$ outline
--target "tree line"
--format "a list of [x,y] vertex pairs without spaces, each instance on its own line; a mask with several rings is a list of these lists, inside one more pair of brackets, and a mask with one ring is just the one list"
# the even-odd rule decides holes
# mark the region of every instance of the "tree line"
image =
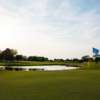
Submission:
[[8,48],[4,49],[6,50],[0,51],[0,60],[3,61],[11,61],[15,60],[20,61],[48,61],[48,58],[46,57],[34,56],[30,56],[28,57],[23,55],[19,55],[17,51],[18,50]]
[[18,50],[8,48],[4,49],[6,50],[0,51],[0,61],[15,61],[13,60],[20,61],[49,61],[54,62],[52,61],[57,62],[72,62],[70,61],[75,62],[80,62],[80,60],[78,59],[65,59],[67,60],[63,59],[57,59],[51,60],[46,57],[36,56],[28,56],[28,57],[24,55],[20,54],[20,56],[17,51]]
[[89,57],[90,56],[84,56],[80,59],[76,58],[72,59],[57,59],[51,60],[46,57],[36,56],[28,56],[28,57],[21,54],[19,55],[17,51],[18,50],[8,48],[4,49],[6,50],[0,51],[0,61],[15,61],[13,60],[20,61],[49,61],[53,62],[51,61],[60,62],[78,62],[79,63],[91,61],[94,62],[92,61],[99,62],[100,61],[100,57],[95,57],[95,61],[94,59]]

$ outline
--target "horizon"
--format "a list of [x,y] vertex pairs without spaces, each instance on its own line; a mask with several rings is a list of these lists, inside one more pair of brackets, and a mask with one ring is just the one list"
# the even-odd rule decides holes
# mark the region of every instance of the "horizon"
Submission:
[[48,56],[40,55],[29,55],[21,54],[17,49],[11,48],[6,48],[2,50],[0,50],[0,54],[6,50],[9,49],[10,50],[14,50],[16,53],[16,55],[21,55],[27,57],[25,58],[32,57],[44,57],[50,59],[48,60],[60,59],[67,60],[80,59],[81,61],[82,57],[88,57],[86,56],[93,58],[95,56],[93,55],[98,56],[100,55],[99,53],[99,49],[95,48],[92,48],[92,55],[86,54],[88,55],[84,55],[79,58],[78,57],[70,58],[49,58]]
[[100,5],[99,7],[100,1],[98,0],[0,0],[0,50],[3,50],[8,47],[11,48],[18,50],[18,53],[20,53],[27,56],[32,55],[41,56],[45,56],[51,59],[56,58],[79,58],[85,55],[92,55],[92,48],[95,47],[99,49],[100,49],[100,20]]

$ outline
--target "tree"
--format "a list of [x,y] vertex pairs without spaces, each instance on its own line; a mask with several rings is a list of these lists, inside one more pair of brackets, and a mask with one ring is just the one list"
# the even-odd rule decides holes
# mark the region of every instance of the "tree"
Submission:
[[16,55],[15,59],[21,61],[27,60],[27,57],[22,55]]
[[100,56],[99,56],[95,58],[95,62],[100,62]]
[[66,60],[62,59],[54,59],[55,62],[64,62]]
[[29,56],[28,59],[30,61],[48,61],[48,58],[44,57],[33,56]]
[[13,49],[7,48],[5,50],[0,53],[0,59],[3,60],[14,60],[15,56],[17,53],[17,51]]

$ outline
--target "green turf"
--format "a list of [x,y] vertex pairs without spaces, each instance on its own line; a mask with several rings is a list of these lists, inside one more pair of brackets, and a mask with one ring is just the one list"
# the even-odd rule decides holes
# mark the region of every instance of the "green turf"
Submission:
[[48,61],[0,61],[0,66],[33,66],[46,65],[63,65],[74,66],[78,67],[76,66],[80,66],[83,64],[76,62],[78,63],[74,62],[62,62],[64,61],[59,62],[53,61],[54,62]]
[[88,71],[82,70],[76,70],[72,71],[67,71],[49,72],[36,71],[26,72],[22,72],[24,71],[18,72],[8,72],[6,71],[0,72],[0,100],[100,100],[100,71],[94,70],[86,70]]

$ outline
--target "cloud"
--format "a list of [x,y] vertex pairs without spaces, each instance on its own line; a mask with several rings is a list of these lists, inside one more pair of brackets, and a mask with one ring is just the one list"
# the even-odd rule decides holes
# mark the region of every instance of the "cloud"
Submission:
[[34,16],[35,15],[42,15],[43,13],[43,16],[46,11],[47,5],[47,0],[41,0],[43,1],[39,0],[8,0],[10,1],[6,0],[0,0],[0,5],[5,8],[6,8],[11,11],[14,11],[15,13],[19,12],[17,13],[23,13],[29,11],[27,12],[32,12]]
[[[75,36],[79,38],[79,37],[86,38],[88,39],[94,37],[97,33],[98,35],[99,27],[100,25],[98,21],[100,19],[99,15],[100,17],[100,14],[96,12],[98,11],[94,9],[88,10],[90,11],[81,12],[81,13],[77,11],[79,10],[75,9],[74,5],[71,5],[71,3],[67,1],[64,1],[60,6],[55,12],[55,15],[54,13],[52,20],[53,18],[57,19],[55,18],[59,19],[58,22],[60,22],[56,24],[56,20],[54,23],[54,21],[50,24],[55,25],[57,25],[53,28],[57,27],[59,31],[60,30],[62,30],[60,31],[61,35],[63,33],[66,33],[67,35],[69,34],[73,36],[75,33]],[[62,31],[62,33],[61,34],[61,31]],[[61,21],[62,19],[62,23]]]
[[59,1],[53,0],[4,0],[0,0],[0,33],[2,34],[0,38],[0,42],[1,48],[6,48],[4,47],[8,46],[13,48],[14,47],[20,50],[21,51],[26,51],[23,53],[27,52],[27,54],[35,54],[46,55],[50,57],[73,57],[80,56],[83,54],[88,52],[92,46],[95,46],[100,47],[99,45],[100,41],[100,34],[99,36],[100,29],[100,25],[99,21],[100,19],[100,15],[99,10],[96,9],[96,7],[88,9],[89,10],[84,9],[85,4],[82,6],[78,5],[79,0],[76,0],[76,2],[71,1],[73,0],[57,0]]
[[[69,55],[75,56],[84,54],[88,52],[89,52],[90,55],[91,49],[94,45],[95,46],[99,48],[100,48],[99,44],[100,42],[100,34],[99,36],[100,28],[100,24],[99,22],[100,18],[100,14],[96,8],[92,8],[88,10],[83,11],[83,8],[81,12],[80,11],[81,7],[80,9],[76,8],[76,6],[67,0],[67,1],[64,0],[55,11],[55,13],[51,13],[54,15],[51,15],[49,25],[50,23],[50,29],[49,34],[51,34],[57,39],[55,40],[61,43],[60,47],[64,48],[63,52],[65,52],[64,54]],[[71,53],[70,54],[66,53],[67,52]],[[82,54],[81,52],[82,50]],[[76,55],[75,53],[76,51]]]

